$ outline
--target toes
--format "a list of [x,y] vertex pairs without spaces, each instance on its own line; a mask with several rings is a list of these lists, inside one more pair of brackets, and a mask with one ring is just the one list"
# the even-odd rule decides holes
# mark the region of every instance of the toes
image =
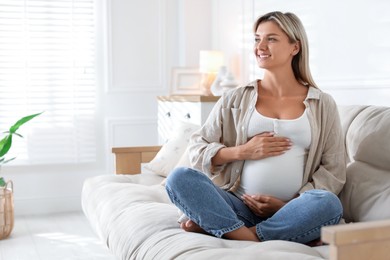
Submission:
[[188,220],[185,222],[185,226],[188,228],[192,228],[196,225],[195,224],[192,220]]
[[185,222],[180,223],[180,227],[184,230],[190,232],[194,232],[195,223],[194,223],[190,220],[188,220]]

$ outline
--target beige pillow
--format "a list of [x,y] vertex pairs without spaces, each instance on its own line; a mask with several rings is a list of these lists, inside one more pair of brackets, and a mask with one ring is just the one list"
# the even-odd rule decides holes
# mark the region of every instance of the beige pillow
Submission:
[[200,126],[193,124],[181,121],[176,124],[171,136],[158,153],[153,160],[145,165],[145,169],[149,170],[156,174],[167,177],[170,172],[178,165],[179,161],[185,162],[186,158],[188,158],[188,153],[186,153],[186,149],[188,145],[192,133],[200,128]]
[[344,208],[344,217],[347,222],[354,222],[369,221],[385,219],[390,219],[390,189],[389,172],[385,170],[377,168],[363,162],[356,161],[348,166],[347,173],[347,180],[343,190],[340,195],[340,198]]
[[189,147],[187,146],[184,153],[183,154],[178,162],[175,167],[191,167],[191,165],[189,157]]
[[351,122],[346,135],[346,142],[347,150],[352,162],[347,166],[347,178],[346,183],[340,196],[344,209],[344,218],[348,222],[370,221],[390,218],[390,177],[390,140],[390,108],[384,107],[369,106],[356,115]]

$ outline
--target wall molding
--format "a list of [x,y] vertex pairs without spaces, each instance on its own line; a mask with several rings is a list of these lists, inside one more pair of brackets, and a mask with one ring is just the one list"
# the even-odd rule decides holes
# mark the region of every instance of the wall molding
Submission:
[[105,84],[105,93],[153,93],[165,90],[166,74],[166,70],[165,66],[166,62],[166,2],[162,0],[155,0],[158,10],[158,24],[156,24],[156,37],[158,40],[159,54],[158,61],[159,75],[157,81],[154,82],[150,79],[143,81],[138,81],[129,82],[128,84],[116,86],[114,83],[113,49],[113,45],[112,38],[113,40],[112,23],[113,18],[112,15],[112,8],[113,0],[106,0],[107,2],[106,14],[107,18],[106,26],[105,30],[107,31],[107,64],[106,68],[107,72],[107,84]]

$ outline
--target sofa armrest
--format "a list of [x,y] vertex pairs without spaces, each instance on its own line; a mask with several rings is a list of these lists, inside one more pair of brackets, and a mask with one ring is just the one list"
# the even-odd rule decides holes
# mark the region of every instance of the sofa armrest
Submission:
[[322,230],[322,240],[330,245],[329,260],[348,260],[352,259],[356,260],[365,259],[363,260],[372,259],[378,260],[385,259],[389,259],[390,237],[390,220],[380,220],[382,221],[363,222],[340,225],[325,227]]
[[136,174],[141,173],[141,163],[150,162],[155,156],[161,148],[161,146],[145,146],[141,147],[124,147],[112,148],[112,152],[115,156],[115,169],[116,167],[115,174]]

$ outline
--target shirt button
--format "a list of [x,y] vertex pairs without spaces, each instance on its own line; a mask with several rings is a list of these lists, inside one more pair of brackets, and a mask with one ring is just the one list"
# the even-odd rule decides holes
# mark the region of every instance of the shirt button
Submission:
[[235,172],[238,173],[239,173],[239,169],[236,169]]

